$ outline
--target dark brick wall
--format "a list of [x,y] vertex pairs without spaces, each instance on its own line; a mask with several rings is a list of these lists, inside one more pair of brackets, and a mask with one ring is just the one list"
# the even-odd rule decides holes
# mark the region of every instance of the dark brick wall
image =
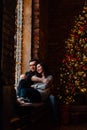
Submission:
[[59,67],[61,66],[61,62],[63,57],[64,57],[65,47],[64,49],[65,43],[64,44],[65,39],[67,39],[69,32],[73,25],[74,19],[74,17],[78,15],[82,9],[85,0],[80,1],[78,0],[60,0],[62,1],[54,0],[34,0],[33,5],[34,5],[33,14],[34,12],[33,19],[33,33],[32,37],[33,41],[33,47],[32,45],[33,51],[33,57],[37,57],[46,64],[50,71],[54,76],[57,80],[58,83],[58,81]]
[[45,1],[41,0],[40,1],[40,41],[39,52],[39,56],[40,60],[45,62],[45,60],[47,56],[47,51],[48,37],[48,0],[43,0]]
[[6,1],[3,1],[3,14],[2,18],[3,16],[2,29],[2,50],[1,65],[1,70],[3,74],[2,75],[4,79],[4,84],[14,84],[14,73],[15,71],[14,66],[15,68],[14,64],[15,66],[14,61],[14,42],[15,26],[15,3],[13,4],[14,3],[10,1],[10,0]]
[[47,55],[46,59],[45,59],[48,66],[51,71],[54,75],[56,78],[58,74],[58,70],[61,65],[61,61],[64,56],[64,51],[65,53],[64,46],[65,42],[64,44],[65,39],[67,39],[69,32],[73,25],[74,17],[79,14],[82,9],[84,2],[84,0],[81,1],[77,0],[62,0],[60,1],[56,0],[52,1],[54,0],[49,0],[48,3],[48,36],[47,51]]
[[2,109],[3,107],[2,114],[2,124],[3,130],[7,130],[11,128],[9,128],[9,123],[10,119],[15,113],[14,109],[15,109],[14,107],[16,99],[16,95],[14,94],[16,94],[14,88],[14,79],[15,81],[14,76],[15,72],[14,55],[14,42],[15,26],[15,8],[16,4],[15,1],[7,0],[3,0],[2,19],[3,17],[2,22],[2,47],[1,51],[2,49],[1,62],[1,68],[2,76],[1,74],[2,82]]
[[[1,59],[2,45],[2,1],[0,1],[0,76],[1,74]],[[2,104],[2,82],[0,82],[0,101],[1,105],[0,109],[1,107],[0,112],[0,116],[1,114],[0,121],[0,129],[2,129],[2,113],[3,109]]]

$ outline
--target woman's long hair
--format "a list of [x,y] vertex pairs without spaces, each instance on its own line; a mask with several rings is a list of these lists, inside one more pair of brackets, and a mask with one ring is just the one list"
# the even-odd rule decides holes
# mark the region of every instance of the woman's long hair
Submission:
[[45,64],[41,62],[38,62],[37,65],[40,64],[42,66],[44,73],[44,74],[46,78],[49,74],[48,70]]

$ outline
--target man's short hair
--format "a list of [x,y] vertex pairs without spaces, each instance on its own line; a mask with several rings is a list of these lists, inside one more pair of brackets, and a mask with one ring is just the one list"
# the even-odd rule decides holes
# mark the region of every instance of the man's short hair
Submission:
[[39,62],[38,59],[32,59],[28,62],[31,63],[29,62],[34,62],[35,60],[36,64]]

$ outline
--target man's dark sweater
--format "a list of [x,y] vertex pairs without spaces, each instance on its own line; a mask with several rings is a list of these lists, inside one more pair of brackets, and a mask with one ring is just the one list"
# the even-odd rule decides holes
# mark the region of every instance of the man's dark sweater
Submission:
[[17,91],[17,96],[20,97],[26,98],[30,99],[31,102],[40,102],[41,100],[41,96],[39,92],[35,89],[30,87],[32,86],[31,85],[35,82],[31,81],[32,76],[37,75],[39,76],[36,71],[34,72],[30,71],[25,73],[26,78],[25,79],[21,79],[19,82],[18,88]]

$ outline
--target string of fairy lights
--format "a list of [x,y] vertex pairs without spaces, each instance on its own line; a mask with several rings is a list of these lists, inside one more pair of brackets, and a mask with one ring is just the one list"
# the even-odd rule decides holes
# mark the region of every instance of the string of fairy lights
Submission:
[[70,32],[69,35],[69,36],[65,42],[66,46],[65,45],[66,52],[62,61],[62,67],[60,69],[60,87],[61,85],[60,89],[59,87],[60,93],[58,96],[61,101],[66,104],[84,102],[84,103],[87,101],[83,100],[85,101],[82,100],[82,96],[83,94],[84,98],[87,93],[87,2],[85,2],[85,4],[83,8],[81,13],[76,17],[75,18],[73,27]]
[[22,34],[23,28],[22,30],[23,24],[23,0],[17,0],[17,4],[15,12],[16,12],[15,17],[16,32],[15,37],[15,63],[16,61],[15,66],[15,87],[18,85],[19,79],[21,73],[21,69],[22,55]]

